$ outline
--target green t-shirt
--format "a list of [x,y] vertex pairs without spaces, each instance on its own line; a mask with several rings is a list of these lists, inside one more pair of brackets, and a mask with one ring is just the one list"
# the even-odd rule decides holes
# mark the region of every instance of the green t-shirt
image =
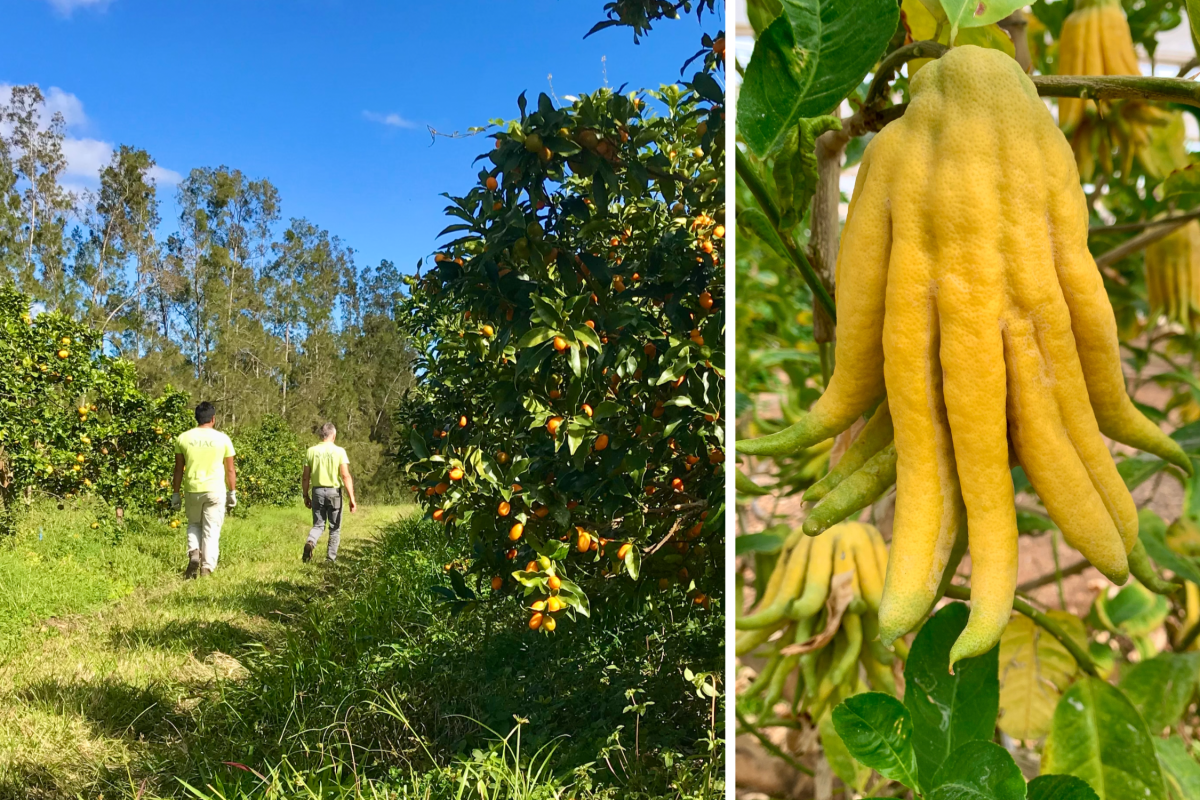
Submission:
[[342,483],[339,466],[350,463],[345,450],[331,442],[322,442],[309,448],[306,453],[306,463],[311,473],[311,485],[315,487],[334,488],[342,488]]
[[226,490],[224,467],[224,459],[236,455],[230,439],[227,435],[214,429],[197,427],[185,432],[177,437],[175,444],[175,453],[184,455],[185,465],[183,488],[184,492],[222,492]]

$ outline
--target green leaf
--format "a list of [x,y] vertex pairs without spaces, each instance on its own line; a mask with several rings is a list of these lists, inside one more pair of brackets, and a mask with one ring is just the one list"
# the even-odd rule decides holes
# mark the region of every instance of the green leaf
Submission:
[[771,490],[759,486],[737,469],[735,472],[735,485],[738,492],[744,494],[755,496],[761,496],[770,494]]
[[1156,458],[1135,457],[1122,460],[1117,466],[1118,472],[1128,488],[1131,490],[1136,488],[1150,478],[1167,467],[1167,462]]
[[893,696],[871,691],[848,698],[834,709],[832,716],[834,726],[850,754],[861,763],[887,777],[913,789],[917,788],[917,762],[912,746],[913,724],[907,709]]
[[955,37],[959,29],[985,26],[998,22],[1008,16],[1014,11],[1025,6],[1029,0],[940,0],[951,26],[951,36]]
[[966,743],[951,753],[932,780],[932,790],[925,796],[930,800],[1023,800],[1026,796],[1026,786],[1023,774],[1009,752],[999,745],[986,740],[974,740]]
[[898,26],[899,10],[894,0],[783,0],[783,13],[760,35],[748,64],[738,103],[739,130],[750,149],[759,157],[765,156],[797,120],[831,113],[851,91],[857,88],[883,52]]
[[515,349],[520,350],[536,346],[545,342],[551,339],[558,334],[554,329],[546,327],[538,327],[530,330],[517,342]]
[[1139,514],[1139,537],[1151,558],[1160,566],[1171,570],[1177,575],[1200,585],[1200,570],[1195,559],[1175,553],[1167,544],[1167,527],[1162,519],[1150,509],[1143,509]]
[[738,536],[735,539],[735,555],[740,555],[751,552],[773,552],[778,551],[787,537],[789,532],[786,526],[777,526],[762,532]]
[[818,726],[820,742],[826,758],[835,775],[845,783],[861,793],[866,787],[871,771],[858,763],[852,756],[833,725],[831,712],[826,712],[819,721]]
[[1140,712],[1150,731],[1159,732],[1179,721],[1196,691],[1197,679],[1200,675],[1200,653],[1163,653],[1153,658],[1123,667],[1119,686],[1131,702]]
[[1082,778],[1095,790],[1100,800],[1166,800],[1163,779],[1151,736],[1144,721],[1128,698],[1118,689],[1096,678],[1085,676],[1066,692],[1056,708],[1051,729],[1046,741],[1041,764],[1042,774],[1066,774]]
[[1164,770],[1165,778],[1173,800],[1190,800],[1200,797],[1200,764],[1188,751],[1188,745],[1176,734],[1168,738],[1154,740],[1160,764]]
[[983,655],[958,662],[953,675],[949,673],[949,656],[952,645],[966,625],[970,610],[965,603],[949,603],[927,621],[915,638],[904,670],[906,687],[904,703],[912,718],[914,730],[912,742],[922,783],[927,786],[949,756],[967,742],[992,739],[999,702],[998,659],[999,647],[994,647]]
[[1077,777],[1065,775],[1042,775],[1031,780],[1027,787],[1027,800],[1098,800],[1096,793],[1087,783]]
[[1177,170],[1168,175],[1161,185],[1164,201],[1176,199],[1178,203],[1183,201],[1185,207],[1193,205],[1195,200],[1200,199],[1200,165],[1193,164]]
[[599,338],[595,332],[586,326],[574,326],[572,330],[577,340],[584,343],[597,351],[601,351],[601,343]]

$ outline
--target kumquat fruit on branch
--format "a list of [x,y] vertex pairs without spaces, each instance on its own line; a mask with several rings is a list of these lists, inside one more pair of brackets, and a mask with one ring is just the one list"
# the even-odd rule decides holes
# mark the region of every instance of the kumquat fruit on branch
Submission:
[[470,567],[452,571],[441,594],[458,610],[486,595],[523,604],[530,628],[546,634],[611,599],[687,598],[688,613],[706,613],[723,586],[724,336],[724,115],[721,60],[709,53],[690,82],[649,92],[596,91],[562,106],[543,93],[533,105],[520,96],[518,121],[495,123],[477,185],[462,196],[449,197],[447,240],[429,265],[420,265],[396,316],[415,347],[417,383],[400,404],[398,460],[427,514],[471,541]]

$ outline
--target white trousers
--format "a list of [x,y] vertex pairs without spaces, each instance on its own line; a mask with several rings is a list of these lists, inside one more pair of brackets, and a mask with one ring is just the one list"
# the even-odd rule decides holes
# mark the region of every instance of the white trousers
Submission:
[[188,551],[200,550],[201,566],[211,571],[216,569],[219,553],[219,539],[226,512],[226,492],[190,492],[185,494],[184,503],[187,520],[187,541]]

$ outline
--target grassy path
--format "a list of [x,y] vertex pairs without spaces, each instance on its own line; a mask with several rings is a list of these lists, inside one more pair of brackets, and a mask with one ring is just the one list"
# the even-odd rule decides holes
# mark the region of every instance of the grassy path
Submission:
[[[143,765],[156,757],[145,735],[192,711],[226,682],[245,675],[237,655],[278,640],[293,616],[321,594],[340,568],[299,561],[309,512],[301,507],[258,511],[247,518],[229,520],[223,532],[220,568],[207,580],[182,581],[183,556],[182,532],[137,533],[115,548],[79,535],[82,520],[59,519],[26,532],[0,554],[0,797],[73,797],[101,773],[116,778],[135,762]],[[340,564],[349,565],[379,527],[405,513],[405,508],[376,506],[345,516]],[[324,539],[317,550],[323,559]]]

